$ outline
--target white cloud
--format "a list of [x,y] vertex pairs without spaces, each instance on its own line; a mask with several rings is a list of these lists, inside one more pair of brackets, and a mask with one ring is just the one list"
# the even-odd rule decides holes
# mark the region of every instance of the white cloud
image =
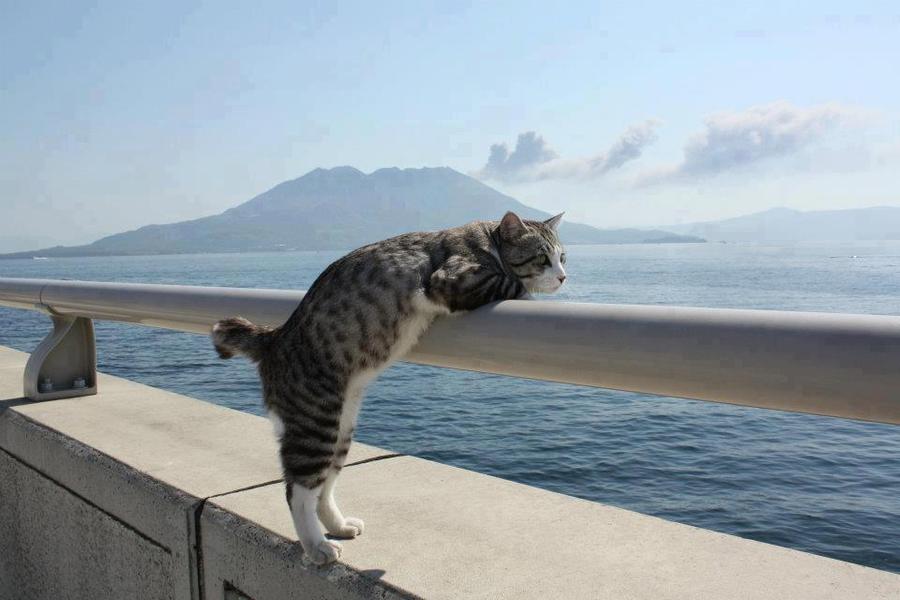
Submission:
[[513,182],[534,181],[554,179],[587,179],[601,176],[641,156],[643,149],[657,139],[656,129],[660,123],[655,120],[648,120],[628,128],[611,146],[606,152],[592,157],[572,159],[560,159],[558,154],[548,147],[543,137],[534,132],[519,134],[514,151],[510,152],[506,144],[492,144],[487,164],[474,174],[479,178]]
[[533,131],[519,134],[514,152],[510,153],[506,144],[495,144],[491,146],[488,161],[479,173],[483,179],[518,179],[522,173],[530,171],[536,167],[557,158],[557,154],[548,148],[544,139]]
[[823,138],[829,131],[837,127],[859,121],[864,113],[857,109],[832,103],[803,108],[794,106],[784,100],[770,104],[752,107],[741,112],[725,112],[712,115],[705,119],[705,128],[690,138],[684,148],[684,157],[680,163],[648,171],[639,176],[638,183],[646,185],[682,179],[693,180],[735,170],[769,159],[793,154]]

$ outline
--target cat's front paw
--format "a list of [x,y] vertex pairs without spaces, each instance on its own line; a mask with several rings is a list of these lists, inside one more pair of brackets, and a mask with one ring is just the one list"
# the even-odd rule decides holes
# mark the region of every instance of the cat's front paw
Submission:
[[322,540],[312,551],[308,553],[308,558],[317,565],[324,565],[334,562],[340,558],[342,549],[341,545],[337,542],[329,540]]
[[349,517],[344,519],[343,525],[336,527],[332,530],[328,530],[330,534],[336,537],[348,539],[354,538],[362,534],[364,529],[364,524],[363,520],[358,518]]

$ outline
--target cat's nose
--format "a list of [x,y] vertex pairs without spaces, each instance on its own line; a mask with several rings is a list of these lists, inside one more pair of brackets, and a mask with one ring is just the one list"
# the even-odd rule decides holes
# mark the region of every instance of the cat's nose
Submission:
[[561,285],[566,279],[566,276],[565,275],[561,275],[557,277]]

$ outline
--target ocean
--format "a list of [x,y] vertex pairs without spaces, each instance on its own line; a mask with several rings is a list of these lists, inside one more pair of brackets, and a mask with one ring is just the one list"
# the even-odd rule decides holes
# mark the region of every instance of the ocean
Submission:
[[[369,389],[360,417],[357,439],[369,444],[684,523],[900,573],[900,427],[432,368],[398,363]],[[900,315],[900,242],[778,245],[722,244],[579,246],[567,247],[569,280],[553,300]],[[244,360],[219,361],[206,337],[126,324],[96,322],[99,370],[250,413],[262,414],[256,369]],[[104,281],[305,289],[340,252],[288,252],[276,253],[84,258],[0,261],[0,277],[62,278]],[[48,331],[49,321],[39,313],[0,307],[0,344],[29,352]]]

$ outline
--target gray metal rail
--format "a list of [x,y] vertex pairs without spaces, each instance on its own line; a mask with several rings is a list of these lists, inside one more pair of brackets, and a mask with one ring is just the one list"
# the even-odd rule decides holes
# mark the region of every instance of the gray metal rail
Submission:
[[[887,423],[900,424],[900,317],[887,316],[525,301],[509,301],[491,305],[462,316],[439,319],[404,359],[409,362],[560,382]],[[278,326],[290,315],[304,294],[296,291],[0,278],[0,305],[43,310],[58,319],[102,319],[129,322],[205,334],[217,319],[238,314],[260,324]]]

